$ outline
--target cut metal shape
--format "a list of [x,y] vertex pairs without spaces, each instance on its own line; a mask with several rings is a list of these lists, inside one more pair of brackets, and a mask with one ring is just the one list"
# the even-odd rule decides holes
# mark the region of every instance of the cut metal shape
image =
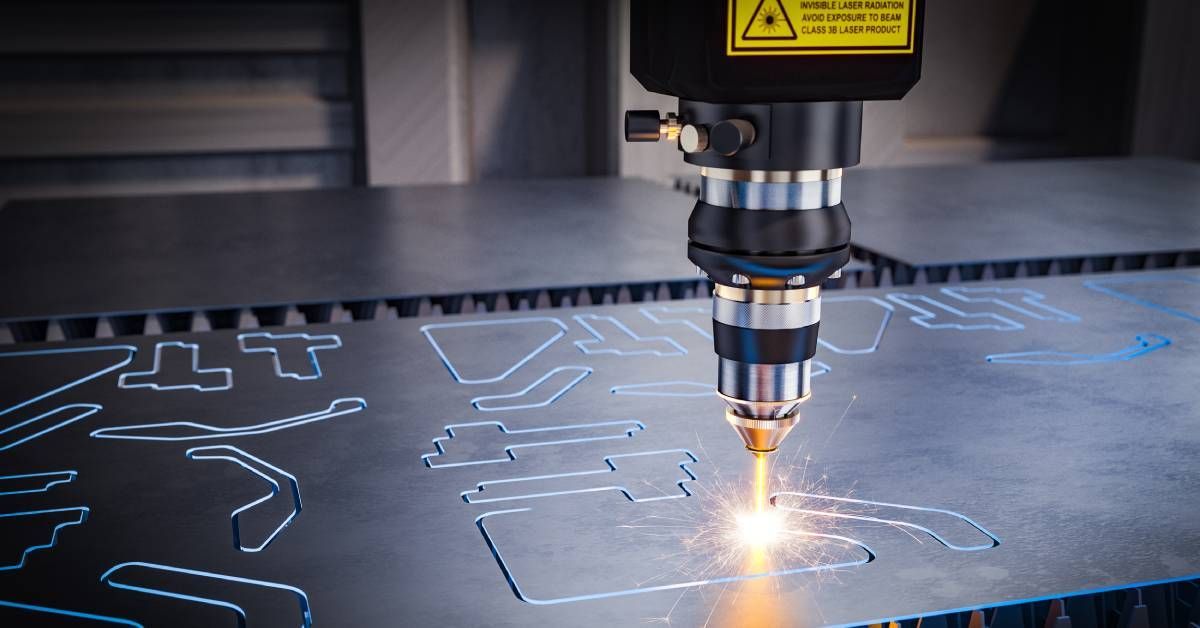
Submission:
[[231,427],[221,427],[189,421],[172,421],[159,423],[119,426],[97,429],[90,435],[95,438],[153,441],[183,441],[248,436],[268,433],[326,420],[362,411],[367,407],[366,400],[356,397],[335,399],[325,410],[274,420],[262,423]]
[[[844,324],[833,326],[827,325],[818,339],[819,345],[837,354],[854,355],[871,353],[877,350],[895,311],[891,304],[875,297],[839,295],[822,299],[822,307],[825,311],[825,320],[834,320]],[[871,322],[876,314],[880,318],[874,329],[863,333],[864,327],[853,325],[852,321],[859,321],[863,311],[868,311],[867,318]]]
[[[807,573],[841,570],[866,564],[874,558],[873,550],[856,540],[838,535],[789,530],[793,543],[803,544],[803,551],[773,562],[755,560],[753,550],[732,550],[745,557],[717,556],[732,551],[725,543],[695,547],[688,535],[696,533],[691,525],[707,517],[700,496],[648,502],[615,501],[601,493],[588,502],[581,496],[539,500],[535,506],[485,512],[475,522],[514,595],[524,602],[539,606],[566,604]],[[528,530],[535,523],[540,531],[536,543],[537,551],[531,551]],[[604,552],[590,551],[595,542],[603,542]]]
[[60,531],[66,528],[83,524],[87,520],[90,509],[86,507],[72,507],[4,513],[0,513],[0,527],[7,528],[0,538],[6,541],[15,540],[19,545],[23,545],[22,538],[28,536],[27,529],[33,526],[40,530],[53,525],[49,541],[23,546],[17,559],[13,560],[8,553],[9,548],[5,548],[5,557],[0,559],[0,572],[20,569],[24,566],[30,554],[37,551],[51,549],[57,544]]
[[69,404],[43,413],[9,426],[0,429],[0,452],[7,450],[31,441],[59,429],[81,420],[102,410],[102,406],[95,404]]
[[[594,338],[575,341],[575,345],[586,354],[611,354],[621,356],[651,355],[664,357],[685,355],[688,351],[675,340],[667,336],[641,337],[615,317],[595,314],[574,315],[573,319],[586,329]],[[600,330],[608,331],[608,336]]]
[[711,330],[711,308],[678,306],[640,307],[640,312],[647,318],[658,325],[682,325],[689,328],[702,337],[711,341],[713,338]]
[[[261,552],[288,526],[292,524],[302,509],[298,480],[295,476],[275,466],[232,446],[224,445],[192,448],[186,451],[186,456],[193,460],[224,460],[234,463],[258,477],[268,484],[270,490],[267,494],[232,511],[231,518],[234,546],[239,550],[245,552]],[[253,544],[247,544],[243,531],[245,518],[251,518],[257,513],[273,509],[260,507],[282,495],[284,480],[290,497],[288,507],[290,511],[278,525],[264,528],[270,530],[260,542]],[[263,525],[254,525],[254,529],[264,529]]]
[[715,396],[715,385],[689,381],[667,381],[665,382],[654,382],[639,384],[631,384],[614,386],[610,390],[610,394],[621,395],[659,397],[708,397]]
[[471,403],[477,410],[489,412],[494,411],[505,411],[529,409],[549,406],[581,382],[593,372],[592,368],[579,366],[564,366],[554,368],[525,388],[514,393],[482,396],[472,399]]
[[979,551],[993,548],[1000,544],[1000,539],[976,522],[964,515],[948,510],[850,498],[788,491],[772,495],[771,501],[776,508],[811,516],[850,520],[856,522],[878,523],[922,532],[947,548],[958,551]]
[[949,329],[965,331],[987,330],[1006,331],[1023,330],[1024,325],[1003,316],[989,312],[976,312],[968,313],[925,295],[893,293],[887,295],[888,299],[919,313],[910,317],[910,321],[922,327],[933,330]]
[[[628,438],[645,429],[645,425],[638,421],[613,421],[510,430],[505,424],[497,421],[446,425],[445,430],[447,435],[432,439],[436,451],[421,455],[426,466],[431,468],[450,467],[506,462],[516,460],[518,450],[540,447]],[[494,452],[502,446],[503,456],[496,456]]]
[[[199,365],[199,345],[177,341],[156,343],[152,368],[148,371],[122,373],[118,380],[118,387],[127,389],[140,388],[149,388],[156,391],[193,390],[201,392],[224,391],[232,388],[232,369],[223,367],[202,369]],[[166,360],[174,366],[164,373],[164,358],[165,354],[173,354]],[[190,369],[178,368],[184,365],[186,361],[190,361]],[[161,383],[165,380],[172,383]],[[182,352],[188,352],[185,357]]]
[[[943,294],[967,303],[989,303],[1036,320],[1073,323],[1079,322],[1080,317],[1045,303],[1045,295],[1029,289],[1021,288],[973,287],[947,287],[940,290]],[[1006,297],[1019,297],[1020,306]]]
[[[568,327],[558,319],[551,317],[530,317],[523,318],[428,324],[419,328],[456,381],[465,384],[493,383],[503,380],[565,336]],[[504,346],[503,351],[479,352],[480,343],[486,346]]]
[[[114,588],[228,609],[236,615],[239,626],[261,627],[266,625],[295,626],[297,618],[303,628],[311,628],[313,619],[307,594],[299,588],[285,584],[147,562],[127,562],[113,566],[101,575],[100,581]],[[252,623],[245,607],[252,603],[260,604],[263,593],[282,593],[293,601],[289,604],[277,599],[271,600],[273,611],[279,611],[286,607],[291,609],[290,617],[283,614],[254,615]],[[234,591],[249,599],[233,601],[215,596],[226,591]],[[158,583],[165,579],[172,586],[168,587]]]
[[988,363],[1038,365],[1075,365],[1125,361],[1156,351],[1170,345],[1171,339],[1157,334],[1143,334],[1135,337],[1135,341],[1131,346],[1108,353],[1098,354],[1075,353],[1050,350],[987,355],[985,359]]
[[[240,350],[245,353],[268,353],[272,356],[275,373],[278,377],[300,380],[309,380],[322,378],[322,373],[316,351],[342,348],[342,342],[339,336],[331,334],[325,335],[312,335],[304,333],[275,334],[267,332],[239,333],[238,340]],[[307,372],[302,372],[298,367],[302,364],[307,365]],[[292,350],[281,353],[281,347],[286,347]],[[285,360],[290,365],[287,369],[284,365]]]
[[6,600],[0,600],[0,620],[3,624],[12,626],[39,625],[44,621],[50,621],[47,616],[51,616],[56,625],[61,625],[64,621],[68,625],[87,625],[95,623],[143,628],[143,624],[131,620],[90,613],[49,607]]
[[[699,461],[693,453],[684,449],[675,449],[606,456],[603,460],[605,468],[477,482],[476,488],[462,493],[463,500],[468,503],[484,503],[606,491],[618,491],[631,501],[640,502],[687,497],[691,495],[686,484],[697,479],[688,465]],[[665,478],[662,470],[675,471]]]
[[1111,277],[1086,281],[1084,285],[1093,290],[1133,303],[1196,322],[1200,324],[1200,277],[1178,274],[1173,275],[1131,276]]
[[47,472],[0,476],[0,497],[23,494],[46,492],[55,486],[72,482],[77,478],[79,472],[72,470]]

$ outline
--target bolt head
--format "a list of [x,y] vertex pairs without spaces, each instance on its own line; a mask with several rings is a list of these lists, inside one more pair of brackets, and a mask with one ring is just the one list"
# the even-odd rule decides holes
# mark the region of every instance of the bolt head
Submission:
[[788,279],[787,284],[794,287],[802,286],[806,283],[806,278],[802,275],[796,275]]
[[742,274],[736,273],[732,275],[731,281],[736,285],[750,285],[750,278]]

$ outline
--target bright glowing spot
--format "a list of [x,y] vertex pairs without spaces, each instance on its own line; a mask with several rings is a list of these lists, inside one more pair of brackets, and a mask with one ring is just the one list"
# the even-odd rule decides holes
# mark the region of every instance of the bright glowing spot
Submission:
[[763,547],[771,545],[778,541],[785,535],[785,520],[784,513],[772,510],[744,513],[739,514],[735,517],[737,525],[735,534],[740,543],[754,547]]

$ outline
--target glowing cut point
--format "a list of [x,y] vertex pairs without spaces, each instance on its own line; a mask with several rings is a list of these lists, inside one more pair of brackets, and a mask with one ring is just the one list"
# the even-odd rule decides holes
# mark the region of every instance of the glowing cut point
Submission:
[[735,533],[736,541],[743,545],[754,547],[768,547],[783,538],[785,533],[785,514],[771,508],[763,511],[742,513],[735,516],[736,524]]

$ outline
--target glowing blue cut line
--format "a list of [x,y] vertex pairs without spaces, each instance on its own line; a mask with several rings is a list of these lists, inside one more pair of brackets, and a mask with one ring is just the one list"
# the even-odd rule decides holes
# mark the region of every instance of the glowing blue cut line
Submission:
[[[298,380],[310,380],[322,378],[322,373],[316,351],[342,348],[342,341],[338,335],[312,335],[305,333],[275,334],[263,332],[240,333],[237,338],[240,350],[245,353],[270,353],[273,358],[275,374],[281,378],[290,378]],[[247,348],[245,342],[247,338],[256,339],[277,340],[300,339],[313,342],[325,342],[329,344],[309,345],[306,351],[309,357],[314,374],[307,375],[291,372],[284,372],[277,347],[267,346],[252,348]]]
[[1186,311],[1168,307],[1147,299],[1119,291],[1108,286],[1127,284],[1142,283],[1162,283],[1179,282],[1200,284],[1200,277],[1185,275],[1160,275],[1142,276],[1133,277],[1123,277],[1084,281],[1084,285],[1090,289],[1109,295],[1128,302],[1200,323],[1200,316]]
[[701,307],[674,307],[660,306],[658,307],[648,307],[640,308],[641,313],[647,318],[653,322],[660,325],[673,324],[679,324],[687,326],[708,340],[712,340],[713,338],[711,331],[696,324],[689,319],[684,318],[674,319],[660,319],[656,313],[666,314],[679,313],[694,313],[710,315],[711,311]]
[[0,600],[0,607],[5,607],[28,611],[96,621],[127,626],[135,628],[144,628],[142,624],[130,620],[75,611],[39,606],[3,600]]
[[[514,478],[479,482],[474,490],[463,491],[460,495],[465,503],[487,503],[501,501],[536,498],[619,490],[630,502],[646,502],[689,497],[693,495],[685,485],[689,482],[696,481],[697,477],[687,465],[698,462],[698,458],[690,451],[685,449],[671,449],[607,456],[603,459],[608,468],[604,469]],[[688,477],[675,483],[683,494],[664,495],[639,499],[633,496],[627,487],[620,485],[613,485],[580,489],[544,492],[504,497],[474,499],[470,496],[484,493],[489,486],[523,482],[606,474],[618,471],[615,459],[667,454],[673,453],[684,454],[685,459],[677,461],[677,465]]]
[[0,444],[0,451],[4,451],[40,437],[92,415],[101,410],[102,406],[95,404],[69,404],[46,412],[39,415],[0,430],[0,436],[37,422],[65,411],[80,411],[75,415],[60,421],[33,434],[9,443]]
[[137,352],[137,348],[130,345],[113,345],[111,346],[89,347],[13,352],[0,353],[0,359],[4,358],[47,355],[66,355],[107,351],[126,351],[127,355],[124,359],[117,363],[13,406],[0,411],[1,416],[42,400],[78,385],[126,367],[132,362]]
[[41,488],[10,491],[0,491],[0,496],[46,492],[51,488],[57,485],[70,483],[76,479],[78,472],[73,470],[36,473],[4,476],[0,476],[0,482],[8,480],[17,480],[33,478],[60,478],[50,480],[44,483]]
[[531,597],[523,591],[488,531],[485,522],[487,518],[500,515],[530,512],[533,508],[520,508],[488,512],[480,515],[475,521],[503,574],[517,598],[527,603],[538,605],[550,605],[604,599],[636,594],[697,587],[707,585],[721,584],[824,570],[843,569],[867,564],[876,558],[876,554],[870,547],[859,541],[843,536],[798,531],[789,533],[798,536],[837,541],[862,549],[865,555],[862,559],[825,565],[815,565],[748,575],[717,577],[684,582],[557,598],[541,599]]
[[[253,425],[225,428],[187,421],[180,421],[111,427],[95,430],[90,435],[95,438],[155,441],[183,441],[258,435],[277,431],[358,412],[368,407],[363,398],[352,397],[335,399],[326,410],[290,417]],[[161,430],[174,428],[189,428],[202,432],[209,432],[183,436],[162,436],[140,435],[135,432]],[[350,408],[337,409],[341,404],[353,404]]]
[[[967,287],[946,287],[940,289],[943,294],[967,303],[990,303],[1010,310],[1037,320],[1073,323],[1080,322],[1080,317],[1044,303],[1045,295],[1032,290],[1023,288]],[[996,296],[980,297],[969,297],[968,294],[1021,295],[1021,302],[1029,306],[1028,310]]]
[[[592,368],[579,366],[561,366],[552,370],[522,390],[514,393],[498,395],[479,396],[471,400],[471,404],[478,410],[487,412],[529,409],[548,406],[564,395],[593,372]],[[492,401],[521,398],[558,373],[570,371],[578,373],[570,382],[547,399],[541,402],[519,405],[492,407],[484,404]]]
[[831,372],[831,367],[825,363],[818,360],[812,360],[811,367],[810,377],[814,377]]
[[874,297],[858,296],[834,296],[824,298],[825,303],[833,303],[859,301],[869,302],[879,306],[884,309],[884,316],[870,347],[863,349],[843,349],[822,338],[818,338],[818,343],[827,349],[836,353],[846,355],[855,355],[872,353],[876,351],[880,345],[887,327],[894,314],[894,307],[885,301]]
[[[1025,329],[1022,324],[1002,316],[990,312],[968,313],[926,296],[898,293],[891,293],[887,298],[919,313],[909,318],[912,322],[922,327],[933,330],[942,329],[953,329],[965,331],[984,330],[1011,331]],[[957,317],[972,319],[990,319],[998,322],[989,324],[932,323],[928,322],[939,315],[916,305],[911,301],[922,301],[931,306],[944,310]]]
[[[609,393],[617,395],[666,397],[709,397],[714,396],[716,390],[713,385],[687,381],[667,381],[638,384],[619,385],[611,388]],[[694,389],[694,392],[663,392],[655,389],[666,388],[671,386]]]
[[[436,437],[432,441],[437,451],[424,454],[420,457],[428,468],[444,468],[505,462],[516,460],[516,450],[527,448],[628,438],[632,438],[636,432],[646,430],[645,425],[639,421],[614,421],[518,430],[509,430],[503,423],[495,421],[447,425],[445,429],[447,436]],[[455,438],[454,428],[478,427],[479,426],[495,426],[504,434],[521,434],[566,431],[581,429],[616,426],[630,426],[621,435],[566,439],[511,445],[504,448],[506,457],[486,460],[441,464],[434,464],[433,459],[446,453],[442,442]]]
[[[193,448],[186,451],[184,455],[193,460],[227,460],[238,465],[262,479],[270,485],[271,489],[269,493],[253,501],[234,510],[231,515],[234,544],[237,549],[244,552],[261,552],[288,526],[294,521],[302,509],[302,505],[297,477],[244,451],[230,445],[219,445]],[[242,541],[239,520],[241,514],[272,499],[281,492],[282,488],[278,481],[247,463],[243,458],[254,462],[288,479],[293,503],[293,510],[280,525],[275,528],[261,544],[248,548]],[[230,452],[235,455],[220,454],[216,452]]]
[[0,572],[20,569],[24,566],[28,555],[35,551],[53,548],[57,543],[59,532],[65,528],[83,524],[87,519],[91,509],[85,507],[63,508],[18,512],[0,514],[0,519],[53,514],[60,513],[77,513],[77,520],[64,522],[56,525],[53,529],[50,541],[46,544],[30,546],[24,549],[18,562],[7,565],[0,565]]
[[[614,317],[591,314],[585,314],[572,317],[591,334],[594,338],[575,341],[575,345],[585,354],[611,354],[620,356],[653,355],[663,357],[686,355],[687,351],[684,347],[670,337],[662,336],[642,338]],[[587,323],[585,319],[595,321],[603,320],[607,321],[638,343],[658,341],[664,342],[675,348],[675,352],[664,352],[653,349],[649,349],[633,351],[624,351],[617,349],[590,349],[591,345],[603,344],[606,340],[604,335]]]
[[120,570],[130,567],[136,567],[213,579],[240,584],[245,584],[289,592],[297,597],[303,621],[302,626],[308,628],[312,627],[312,614],[307,595],[299,588],[284,584],[241,577],[144,562],[127,562],[116,565],[101,575],[100,581],[115,588],[225,608],[236,613],[239,618],[239,625],[245,625],[247,617],[245,611],[239,606],[230,602],[118,582],[115,577]]
[[[1001,543],[1000,539],[975,521],[964,515],[948,510],[907,505],[814,494],[786,491],[771,495],[770,502],[782,510],[818,516],[864,521],[911,528],[926,533],[936,541],[949,549],[960,551],[980,551],[996,547]],[[821,499],[866,506],[888,507],[915,511],[945,514],[963,521],[990,539],[990,543],[973,546],[958,546],[948,541],[929,528],[906,521],[886,519],[864,515],[781,506],[776,503],[777,496],[794,496],[804,499]]]
[[[123,389],[144,388],[150,388],[156,391],[164,391],[189,389],[202,392],[221,391],[232,389],[232,368],[221,368],[199,369],[199,344],[174,341],[156,343],[153,365],[150,371],[123,373],[118,380],[118,387]],[[186,349],[191,350],[192,362],[192,372],[198,375],[205,375],[217,373],[224,375],[225,383],[220,386],[204,386],[200,384],[185,384],[162,386],[153,382],[128,384],[127,379],[131,377],[136,378],[149,378],[159,374],[162,351],[166,347]]]
[[[477,384],[498,382],[508,377],[517,370],[565,335],[568,329],[566,325],[556,318],[548,317],[528,317],[509,319],[472,321],[464,322],[428,324],[421,327],[420,331],[430,343],[443,363],[457,382],[465,384]],[[559,327],[560,331],[556,332],[551,338],[522,358],[510,368],[498,376],[491,378],[470,380],[463,378],[431,333],[431,330],[466,327],[522,324],[531,322],[549,322]]]
[[1049,350],[987,355],[985,359],[988,363],[1038,365],[1072,365],[1102,363],[1129,360],[1165,347],[1171,344],[1171,339],[1155,334],[1136,335],[1134,344],[1126,348],[1108,354],[1089,354],[1062,352]]

